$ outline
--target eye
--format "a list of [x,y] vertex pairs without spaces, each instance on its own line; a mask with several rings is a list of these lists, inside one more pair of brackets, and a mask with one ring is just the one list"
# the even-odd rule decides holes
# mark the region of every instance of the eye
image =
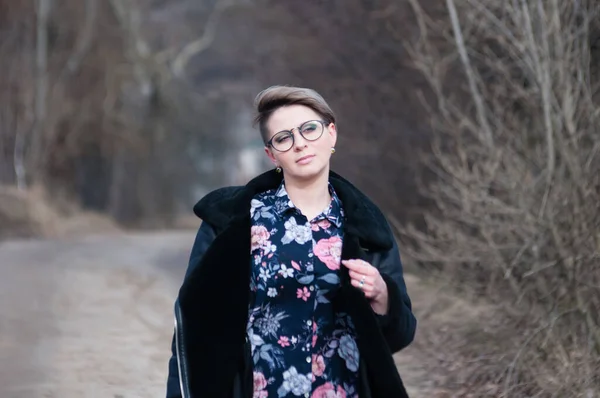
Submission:
[[274,142],[278,143],[282,143],[287,142],[290,138],[291,137],[287,134],[282,134],[280,135],[275,137]]
[[303,131],[314,131],[318,128],[317,127],[316,123],[309,123],[303,127]]

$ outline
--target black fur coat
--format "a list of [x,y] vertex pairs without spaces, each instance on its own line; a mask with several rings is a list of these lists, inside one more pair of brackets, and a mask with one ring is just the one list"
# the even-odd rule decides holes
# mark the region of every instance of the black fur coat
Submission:
[[[208,194],[195,205],[194,213],[203,220],[192,250],[189,267],[175,306],[176,318],[176,329],[173,341],[173,355],[170,362],[166,397],[221,398],[252,398],[252,372],[245,332],[248,314],[250,266],[250,203],[254,194],[278,187],[283,176],[270,170],[251,181],[246,186],[221,188]],[[346,267],[340,267],[341,288],[333,301],[334,307],[351,315],[356,326],[357,342],[361,356],[359,398],[399,398],[408,397],[394,362],[392,355],[412,342],[417,327],[404,281],[399,251],[386,219],[376,205],[350,183],[335,173],[330,171],[330,181],[343,205],[346,216],[342,252],[342,259],[361,258],[376,266],[387,284],[390,305],[388,314],[383,317],[374,313],[362,292],[351,285]]]

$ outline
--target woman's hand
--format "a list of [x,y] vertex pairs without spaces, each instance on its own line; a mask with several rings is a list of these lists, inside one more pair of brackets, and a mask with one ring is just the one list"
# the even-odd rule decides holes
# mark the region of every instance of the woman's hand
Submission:
[[341,260],[342,264],[348,268],[352,285],[362,290],[367,298],[371,301],[371,306],[374,312],[380,315],[385,315],[388,311],[388,295],[387,286],[385,282],[377,269],[367,262],[363,260],[355,259],[349,260]]

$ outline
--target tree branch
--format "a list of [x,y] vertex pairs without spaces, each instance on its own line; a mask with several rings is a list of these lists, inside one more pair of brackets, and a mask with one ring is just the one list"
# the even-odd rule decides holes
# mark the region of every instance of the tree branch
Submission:
[[186,44],[174,58],[171,69],[174,75],[179,78],[184,77],[185,69],[191,58],[197,55],[208,48],[214,41],[218,24],[222,15],[225,10],[234,4],[233,0],[217,0],[217,1],[206,23],[203,35],[199,38]]
[[478,89],[475,79],[475,72],[472,67],[467,51],[454,0],[447,0],[446,2],[448,7],[451,23],[455,38],[455,42],[464,68],[471,94],[475,103],[478,121],[483,129],[484,139],[490,148],[493,144],[493,137],[486,113],[485,104],[481,94]]
[[77,45],[66,64],[64,74],[72,74],[76,72],[89,49],[93,40],[93,35],[95,28],[95,23],[97,15],[97,10],[98,0],[85,0],[85,19],[83,27],[83,31],[78,40]]
[[[38,0],[37,6],[36,39],[36,74],[35,97],[34,113],[35,117],[31,140],[31,154],[30,158],[34,164],[32,172],[37,173],[41,164],[44,137],[43,136],[47,109],[48,75],[47,65],[48,61],[48,21],[52,5],[51,0]],[[22,190],[26,185],[25,174],[25,170],[16,170],[18,185]]]

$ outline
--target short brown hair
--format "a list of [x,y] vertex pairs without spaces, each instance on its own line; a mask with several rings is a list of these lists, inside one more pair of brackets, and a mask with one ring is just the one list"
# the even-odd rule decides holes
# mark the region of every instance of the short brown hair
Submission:
[[257,114],[254,120],[255,126],[258,125],[262,138],[265,143],[268,141],[269,135],[267,124],[270,117],[276,110],[284,106],[297,105],[302,105],[311,109],[321,116],[327,123],[335,123],[335,116],[333,111],[321,95],[314,90],[306,88],[276,85],[268,88],[262,91],[256,96],[255,103]]

